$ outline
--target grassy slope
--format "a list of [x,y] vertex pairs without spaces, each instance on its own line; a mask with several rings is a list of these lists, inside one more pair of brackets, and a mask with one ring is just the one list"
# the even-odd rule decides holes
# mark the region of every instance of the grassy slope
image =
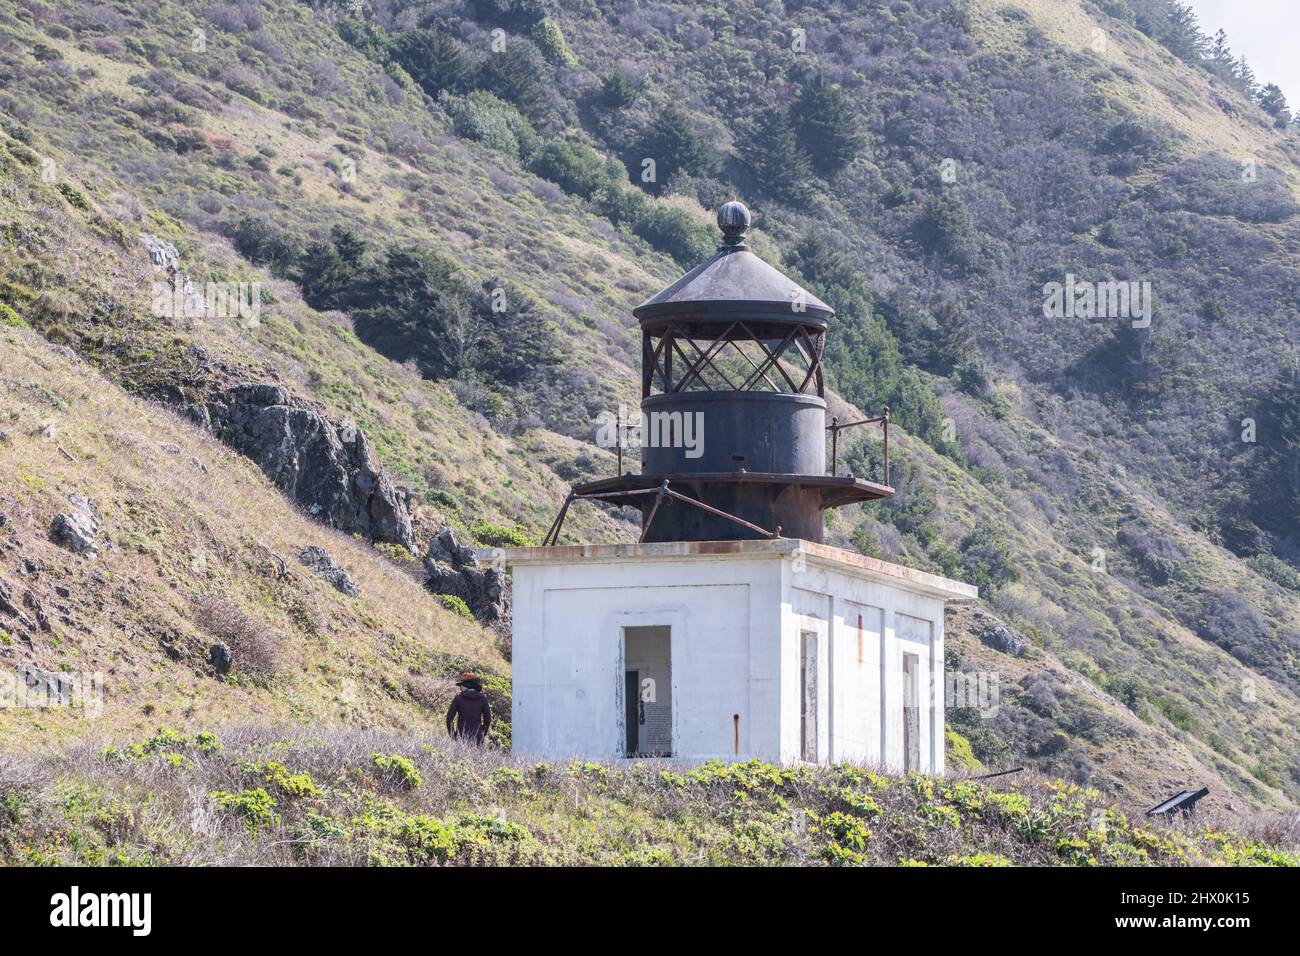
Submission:
[[[1106,17],[1091,14],[1076,0],[977,0],[971,5],[983,46],[1023,45],[1027,26],[1031,24],[1056,46],[1093,58],[1098,68],[1098,91],[1131,107],[1135,113],[1174,130],[1181,141],[1179,151],[1186,156],[1215,152],[1244,159],[1250,156],[1283,172],[1294,189],[1300,190],[1300,172],[1283,145],[1284,139],[1260,112],[1250,109],[1233,90],[1202,72],[1187,65],[1155,41],[1135,29]],[[1008,8],[1023,10],[1028,19],[1023,23],[1010,22],[1000,13]],[[1105,32],[1105,53],[1096,53],[1095,38],[1097,29]]]
[[[410,575],[361,542],[323,527],[297,512],[251,463],[167,412],[126,396],[83,362],[54,351],[31,330],[0,328],[0,425],[8,437],[0,447],[4,525],[0,531],[1,577],[18,600],[29,593],[43,606],[53,626],[26,645],[6,618],[0,652],[6,671],[27,663],[51,671],[103,672],[106,698],[102,717],[93,721],[75,709],[0,709],[0,727],[7,746],[41,749],[82,737],[139,735],[161,723],[221,726],[250,719],[411,727],[441,719],[416,701],[436,699],[443,689],[434,683],[417,697],[408,685],[410,678],[444,677],[453,657],[473,660],[494,673],[507,670],[491,634],[439,607]],[[203,661],[214,638],[196,626],[193,602],[209,595],[222,595],[260,623],[280,650],[279,674],[268,679],[238,675],[218,680]],[[48,540],[53,515],[70,509],[66,496],[75,491],[95,501],[103,520],[101,559],[81,558]],[[310,544],[326,548],[363,590],[360,599],[348,598],[298,564],[297,555]],[[36,573],[14,573],[29,561]]]
[[[609,456],[540,429],[511,440],[486,428],[441,386],[426,383],[368,351],[334,321],[302,307],[289,287],[273,285],[279,299],[252,333],[225,326],[159,329],[143,312],[150,275],[130,232],[145,228],[178,242],[190,271],[228,277],[249,271],[221,242],[157,210],[193,214],[192,194],[210,195],[211,165],[156,149],[110,120],[95,117],[73,130],[58,107],[37,96],[25,122],[45,139],[38,151],[55,155],[95,203],[117,211],[136,203],[141,210],[121,243],[96,233],[89,220],[22,169],[17,172],[35,197],[28,208],[6,207],[7,215],[74,241],[58,251],[22,249],[20,266],[47,271],[30,283],[44,301],[70,296],[63,311],[73,339],[124,382],[158,359],[153,351],[131,365],[121,349],[95,348],[81,337],[89,303],[102,296],[119,302],[135,320],[132,340],[198,342],[231,361],[280,376],[339,415],[353,415],[374,437],[386,464],[411,482],[456,491],[468,517],[518,521],[538,530],[550,519],[564,486],[554,470],[610,469]],[[1240,794],[1250,803],[1282,803],[1283,794],[1246,773],[1259,764],[1283,774],[1292,755],[1287,729],[1300,723],[1295,696],[1260,679],[1259,708],[1243,708],[1232,695],[1247,673],[1224,653],[1195,638],[1152,601],[1115,576],[1099,580],[1087,567],[1088,550],[1005,488],[987,487],[903,435],[897,445],[940,491],[946,538],[955,539],[979,516],[1006,523],[1020,567],[1024,609],[1016,622],[1042,640],[1042,654],[1024,665],[996,658],[955,627],[954,640],[972,662],[994,663],[1011,678],[1047,670],[1066,675],[1069,702],[1042,716],[1067,730],[1072,749],[1089,755],[1102,786],[1145,795],[1197,778]],[[357,196],[340,191],[329,166],[343,121],[367,127],[367,65],[293,3],[267,26],[298,61],[324,49],[339,64],[357,108],[341,110],[332,122],[305,123],[236,95],[228,105],[199,113],[204,130],[230,137],[238,158],[269,142],[301,173],[302,183],[235,167],[228,204],[268,207],[310,223],[355,220],[391,235],[431,241],[481,277],[498,270],[548,302],[557,290],[582,304],[548,312],[614,399],[636,394],[625,328],[631,305],[678,271],[668,260],[615,233],[567,199],[540,200],[532,177],[491,152],[442,133],[437,122],[409,103],[391,110],[431,134],[416,166],[390,153],[371,150],[360,160]],[[1126,476],[1105,475],[1095,465],[1098,540],[1104,539],[1105,501],[1126,499],[1165,523],[1196,553],[1206,575],[1261,594],[1283,614],[1296,613],[1295,599],[1180,528]],[[1178,729],[1149,707],[1137,718],[1077,674],[1138,674],[1156,688],[1201,708],[1201,735]],[[76,49],[75,43],[47,38],[72,64],[93,69],[76,96],[136,96],[125,80],[146,67]],[[1014,415],[1002,427],[1025,447],[1057,447],[1083,468],[1086,458]],[[572,536],[601,539],[627,533],[592,511],[574,511]],[[1100,710],[1109,735],[1071,721],[1077,701]],[[159,20],[176,43],[187,34],[187,20]],[[1074,637],[1065,623],[1082,619],[1097,625],[1088,637]],[[1216,730],[1226,754],[1218,756],[1204,740],[1206,727]],[[905,542],[897,558],[923,564],[928,560]],[[164,175],[141,176],[136,161],[156,162]],[[860,516],[847,515],[834,526],[844,531]],[[1004,683],[1004,692],[1020,697],[1024,688]],[[575,40],[580,57],[600,58]],[[108,336],[127,335],[117,322]]]

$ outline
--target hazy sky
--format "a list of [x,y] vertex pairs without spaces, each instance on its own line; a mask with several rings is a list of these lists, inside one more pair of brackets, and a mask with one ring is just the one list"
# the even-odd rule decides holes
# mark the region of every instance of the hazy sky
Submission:
[[1300,56],[1295,55],[1300,32],[1300,3],[1295,0],[1186,0],[1196,12],[1204,33],[1212,37],[1220,27],[1226,31],[1230,48],[1236,56],[1244,55],[1261,84],[1275,82],[1281,87],[1292,109],[1300,104]]

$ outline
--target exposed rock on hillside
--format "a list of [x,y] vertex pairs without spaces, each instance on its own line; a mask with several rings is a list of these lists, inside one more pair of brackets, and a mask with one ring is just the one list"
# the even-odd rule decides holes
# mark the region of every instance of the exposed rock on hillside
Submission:
[[396,488],[382,470],[366,435],[358,428],[331,418],[295,399],[282,387],[267,382],[233,386],[205,405],[189,406],[186,414],[243,454],[253,459],[275,484],[305,508],[310,515],[334,527],[378,541],[397,543],[414,550],[415,544],[407,494]]
[[337,590],[352,597],[359,597],[361,592],[346,570],[339,566],[325,550],[319,547],[312,546],[303,550],[299,557],[300,562],[329,583]]
[[95,558],[99,555],[97,539],[100,528],[100,517],[93,503],[81,495],[73,495],[69,497],[73,507],[70,512],[57,514],[53,521],[51,528],[51,538],[56,543],[86,557]]
[[444,525],[430,542],[425,560],[428,575],[427,586],[435,594],[451,595],[462,599],[478,619],[487,622],[499,621],[505,613],[505,580],[501,571],[493,567],[479,569],[472,548],[460,545],[451,529]]
[[16,620],[19,625],[28,630],[34,629],[34,624],[24,611],[14,603],[12,592],[4,581],[0,579],[0,612]]
[[1004,623],[989,615],[977,610],[974,615],[975,628],[974,632],[981,642],[994,650],[1016,657],[1022,656],[1026,648],[1026,641]]
[[208,659],[219,676],[226,675],[230,671],[232,664],[232,655],[230,649],[225,643],[217,642],[209,648]]

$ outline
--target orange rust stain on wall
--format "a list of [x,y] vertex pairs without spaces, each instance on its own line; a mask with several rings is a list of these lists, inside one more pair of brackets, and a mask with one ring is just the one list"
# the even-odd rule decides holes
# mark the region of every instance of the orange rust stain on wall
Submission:
[[857,622],[857,663],[860,669],[864,662],[864,648],[863,625],[862,615],[858,613]]

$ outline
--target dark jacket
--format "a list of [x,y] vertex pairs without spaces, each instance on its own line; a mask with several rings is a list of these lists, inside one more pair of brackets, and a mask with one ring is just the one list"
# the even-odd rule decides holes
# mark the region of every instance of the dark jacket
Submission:
[[454,736],[481,744],[491,724],[491,712],[487,697],[482,690],[470,688],[462,691],[453,699],[447,713],[446,722],[448,732]]

